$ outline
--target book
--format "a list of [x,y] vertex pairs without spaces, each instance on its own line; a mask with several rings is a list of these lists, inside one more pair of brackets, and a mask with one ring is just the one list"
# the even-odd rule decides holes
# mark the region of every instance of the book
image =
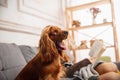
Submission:
[[106,49],[106,47],[103,43],[103,42],[99,40],[95,40],[95,41],[92,46],[89,53],[89,56],[94,58],[96,63],[96,61],[97,61]]

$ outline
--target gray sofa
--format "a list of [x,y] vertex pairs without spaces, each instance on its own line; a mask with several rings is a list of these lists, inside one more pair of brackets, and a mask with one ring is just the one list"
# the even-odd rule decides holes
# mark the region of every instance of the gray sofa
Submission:
[[[13,43],[0,43],[0,80],[14,80],[15,78],[22,69],[27,63],[28,62],[36,55],[38,50],[37,51],[37,47],[33,47],[25,45],[17,45]],[[74,80],[71,78],[62,78],[62,80]],[[115,63],[117,64],[119,71],[120,69],[120,62],[116,63],[118,62]]]
[[[37,47],[33,47],[25,45],[17,45],[14,43],[0,43],[0,80],[14,80],[15,78],[22,69],[27,63],[28,62],[36,55],[38,50],[37,51]],[[62,80],[70,80],[73,78],[62,78]]]
[[21,70],[27,63],[27,62],[33,58],[36,54],[37,53],[37,49],[36,47],[32,47],[24,45],[17,45],[13,43],[0,43],[0,80],[14,80],[15,78]]

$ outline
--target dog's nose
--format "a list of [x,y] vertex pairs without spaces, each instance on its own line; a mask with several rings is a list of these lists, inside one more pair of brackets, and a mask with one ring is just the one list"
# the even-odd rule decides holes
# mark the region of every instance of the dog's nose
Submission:
[[68,31],[64,31],[64,34],[68,35]]

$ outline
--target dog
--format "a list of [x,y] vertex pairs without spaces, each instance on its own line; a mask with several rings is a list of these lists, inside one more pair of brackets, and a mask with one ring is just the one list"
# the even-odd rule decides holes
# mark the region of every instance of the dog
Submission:
[[39,41],[39,50],[37,55],[29,62],[28,63],[22,70],[18,75],[15,80],[60,80],[62,76],[66,75],[65,74],[64,70],[63,69],[61,62],[65,56],[63,52],[64,48],[65,49],[62,44],[63,40],[67,39],[68,33],[68,31],[63,30],[60,28],[56,26],[50,25],[47,26],[42,30],[41,37]]

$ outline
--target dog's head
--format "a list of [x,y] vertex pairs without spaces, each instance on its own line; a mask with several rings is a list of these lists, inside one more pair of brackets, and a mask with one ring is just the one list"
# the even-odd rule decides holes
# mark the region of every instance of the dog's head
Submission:
[[55,42],[53,43],[61,43],[62,41],[63,40],[67,38],[68,34],[68,32],[63,30],[60,30],[62,29],[56,26],[46,26],[49,27],[48,34],[51,40]]
[[50,39],[55,43],[57,50],[58,48],[58,50],[60,54],[62,50],[65,50],[65,46],[63,42],[63,40],[67,39],[68,33],[67,31],[63,30],[61,30],[61,28],[54,26],[47,26],[50,27],[48,32]]
[[63,44],[63,40],[67,39],[68,33],[67,31],[63,30],[60,28],[56,26],[54,26],[48,25],[50,26],[46,26],[43,30],[41,36],[40,43],[39,41],[39,46],[41,53],[49,55],[48,54],[49,52],[51,56],[52,55],[54,58],[56,54],[59,53],[61,55],[62,54],[62,50],[66,49],[65,48],[65,45]]

